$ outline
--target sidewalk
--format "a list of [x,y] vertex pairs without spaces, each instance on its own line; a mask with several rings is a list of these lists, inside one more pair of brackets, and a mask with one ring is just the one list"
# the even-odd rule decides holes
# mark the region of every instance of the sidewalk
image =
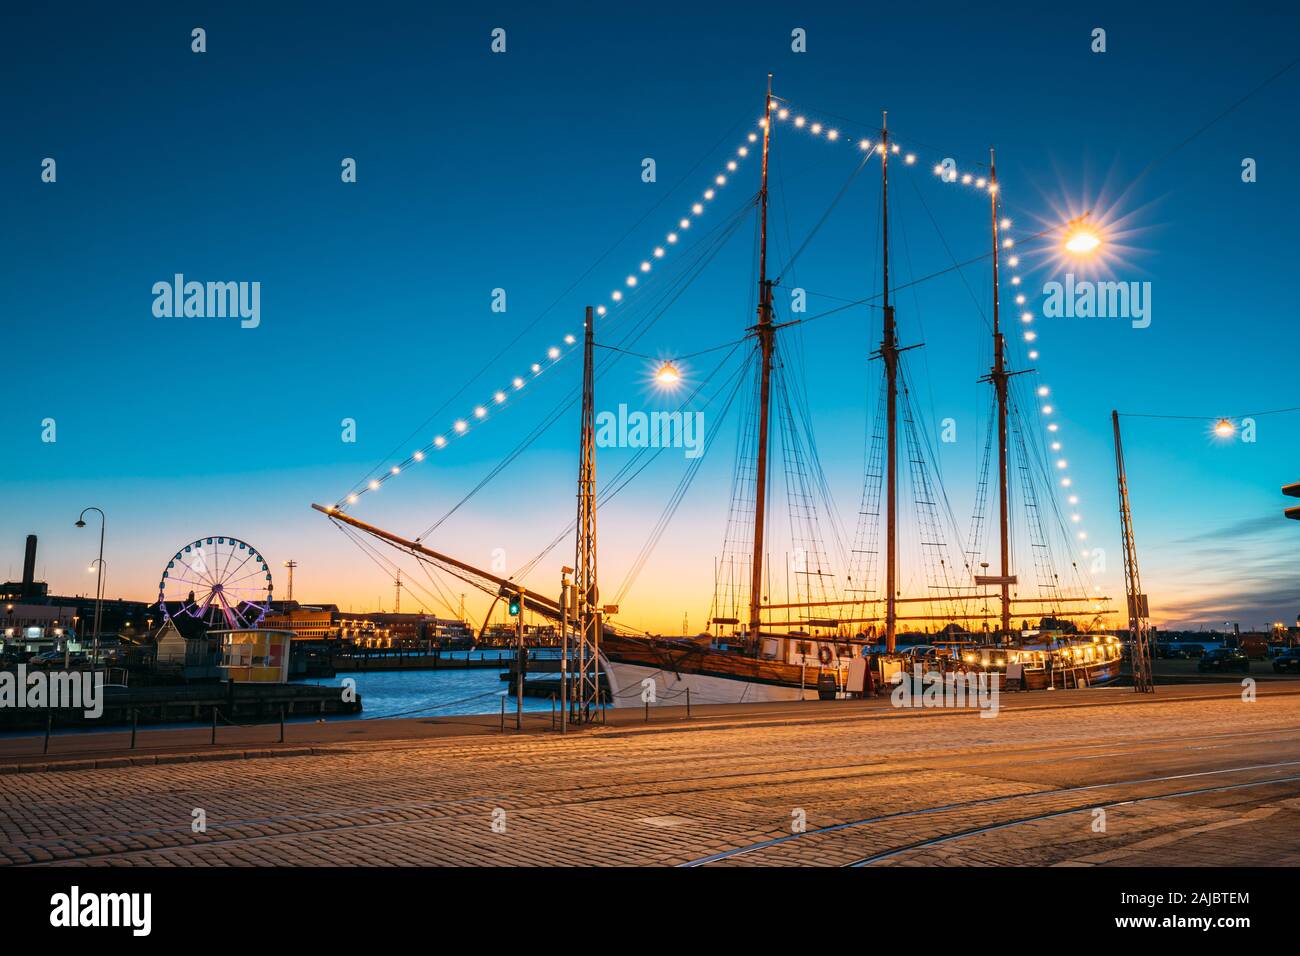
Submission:
[[[211,728],[162,728],[138,730],[135,750],[130,749],[131,730],[56,734],[49,739],[49,753],[43,753],[43,734],[0,739],[0,774],[271,757],[302,756],[366,749],[378,744],[389,750],[479,736],[489,740],[506,740],[521,735],[558,735],[549,712],[524,713],[522,731],[516,730],[514,713],[507,713],[503,733],[499,714],[372,720],[338,720],[314,722],[285,722],[285,741],[281,744],[279,723],[217,728],[217,744],[211,744]],[[888,695],[870,700],[807,701],[753,704],[694,705],[688,718],[685,706],[650,707],[648,722],[644,708],[607,709],[604,722],[589,728],[570,728],[572,734],[626,735],[685,729],[716,729],[767,724],[787,725],[829,723],[866,718],[884,720],[957,718],[970,715],[972,710],[893,708]],[[1118,687],[1002,694],[999,703],[1003,712],[1117,705],[1148,706],[1189,701],[1240,698],[1241,688],[1236,682],[1158,687],[1155,695],[1138,695],[1129,687]],[[1258,685],[1258,696],[1300,695],[1299,681]]]

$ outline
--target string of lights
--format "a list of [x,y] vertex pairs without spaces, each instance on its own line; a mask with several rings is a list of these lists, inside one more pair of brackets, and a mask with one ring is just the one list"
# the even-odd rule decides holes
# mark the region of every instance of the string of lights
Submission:
[[[516,375],[509,383],[494,391],[489,399],[475,406],[470,414],[454,420],[449,428],[402,460],[334,503],[328,510],[343,512],[364,494],[379,490],[385,483],[410,467],[427,459],[430,455],[447,447],[450,442],[469,433],[475,425],[489,418],[491,409],[502,407],[531,381],[544,373],[577,349],[577,335],[567,332],[561,339],[564,347],[553,345],[546,350],[545,360],[531,363],[526,374]],[[639,263],[609,295],[595,307],[595,314],[603,318],[626,300],[670,250],[681,242],[684,233],[697,223],[750,153],[760,134],[751,130],[717,173],[713,175],[689,209]],[[669,372],[660,371],[661,381],[665,374],[676,376],[676,370],[668,363]],[[728,346],[724,344],[703,351],[714,351]],[[761,119],[757,127],[761,130],[764,124]]]
[[[1069,515],[1081,557],[1088,558],[1091,554],[1079,496],[1074,489],[1065,450],[1058,410],[1051,400],[1051,388],[1045,384],[1039,384],[1034,391],[1047,435],[1048,445],[1059,484],[1070,507]],[[1006,256],[1011,291],[1023,330],[1022,335],[1028,361],[1035,362],[1042,356],[1038,332],[1032,327],[1038,316],[1038,306],[1026,295],[1021,269],[1021,257],[1016,251],[1016,239],[1010,234],[1014,223],[1009,217],[1000,217],[998,225],[1001,236],[1000,249]],[[796,110],[785,100],[773,114],[778,121],[830,143],[840,143],[868,154],[879,153],[870,138],[846,135],[837,128]],[[987,196],[999,191],[999,185],[986,173],[963,171],[950,156],[933,161],[932,172],[943,182],[969,187],[975,194]],[[1100,245],[1100,240],[1094,232],[1081,227],[1066,239],[1066,248],[1077,255],[1088,255]],[[918,164],[918,152],[891,140],[889,147],[890,155],[901,155],[903,163],[909,167]]]

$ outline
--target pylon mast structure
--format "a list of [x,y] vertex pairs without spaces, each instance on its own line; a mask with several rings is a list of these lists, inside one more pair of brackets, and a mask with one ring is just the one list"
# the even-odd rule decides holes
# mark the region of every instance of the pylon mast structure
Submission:
[[889,147],[887,125],[887,111],[883,114],[880,146],[882,178],[882,280],[883,335],[879,354],[884,362],[887,386],[886,495],[886,654],[895,654],[897,627],[897,424],[899,346],[896,331],[895,314],[889,298],[888,167]]
[[1146,596],[1142,591],[1135,541],[1118,412],[1113,409],[1112,415],[1121,528],[1134,688],[1136,692],[1154,693],[1151,669],[1149,613]]
[[766,272],[767,252],[768,167],[771,132],[772,74],[769,73],[765,104],[760,199],[760,239],[757,338],[761,357],[753,532],[753,549],[751,567],[748,643],[750,653],[757,654],[761,649],[761,618],[765,537],[766,487],[770,410],[770,381],[773,362],[774,338],[771,283]]
[[284,566],[288,571],[288,581],[287,600],[293,601],[293,583],[294,569],[298,566],[298,562],[292,559],[285,562]]
[[575,562],[574,595],[574,619],[577,632],[577,678],[573,696],[575,722],[590,722],[600,705],[599,656],[600,633],[602,626],[597,579],[596,476],[594,426],[594,310],[588,305],[585,318],[584,349]]
[[395,588],[395,601],[394,614],[400,614],[400,599],[402,587],[401,572],[399,568],[394,582]]

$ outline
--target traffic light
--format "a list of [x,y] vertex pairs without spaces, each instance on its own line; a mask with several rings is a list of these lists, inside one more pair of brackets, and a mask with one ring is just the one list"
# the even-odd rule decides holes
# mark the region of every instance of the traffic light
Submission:
[[521,606],[521,599],[519,595],[514,595],[509,598],[508,608],[510,616],[517,616],[520,614]]

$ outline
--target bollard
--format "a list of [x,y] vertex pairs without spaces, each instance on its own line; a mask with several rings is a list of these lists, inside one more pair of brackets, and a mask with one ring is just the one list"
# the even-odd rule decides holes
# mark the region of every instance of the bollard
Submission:
[[505,714],[506,700],[504,694],[501,698],[500,732],[504,734],[505,728]]
[[279,743],[285,743],[285,713],[284,706],[281,704],[280,711],[280,732]]
[[211,745],[216,745],[217,720],[217,708],[214,704],[211,709]]
[[138,711],[133,707],[131,711],[132,717],[132,724],[130,749],[134,750],[136,747],[138,716]]
[[650,703],[647,697],[644,702],[645,704],[645,722],[649,723],[650,715]]
[[690,690],[689,685],[686,689],[686,714],[689,719],[691,716],[691,703]]
[[47,715],[47,725],[44,740],[43,753],[48,753],[49,744],[52,727],[53,712],[50,710]]

